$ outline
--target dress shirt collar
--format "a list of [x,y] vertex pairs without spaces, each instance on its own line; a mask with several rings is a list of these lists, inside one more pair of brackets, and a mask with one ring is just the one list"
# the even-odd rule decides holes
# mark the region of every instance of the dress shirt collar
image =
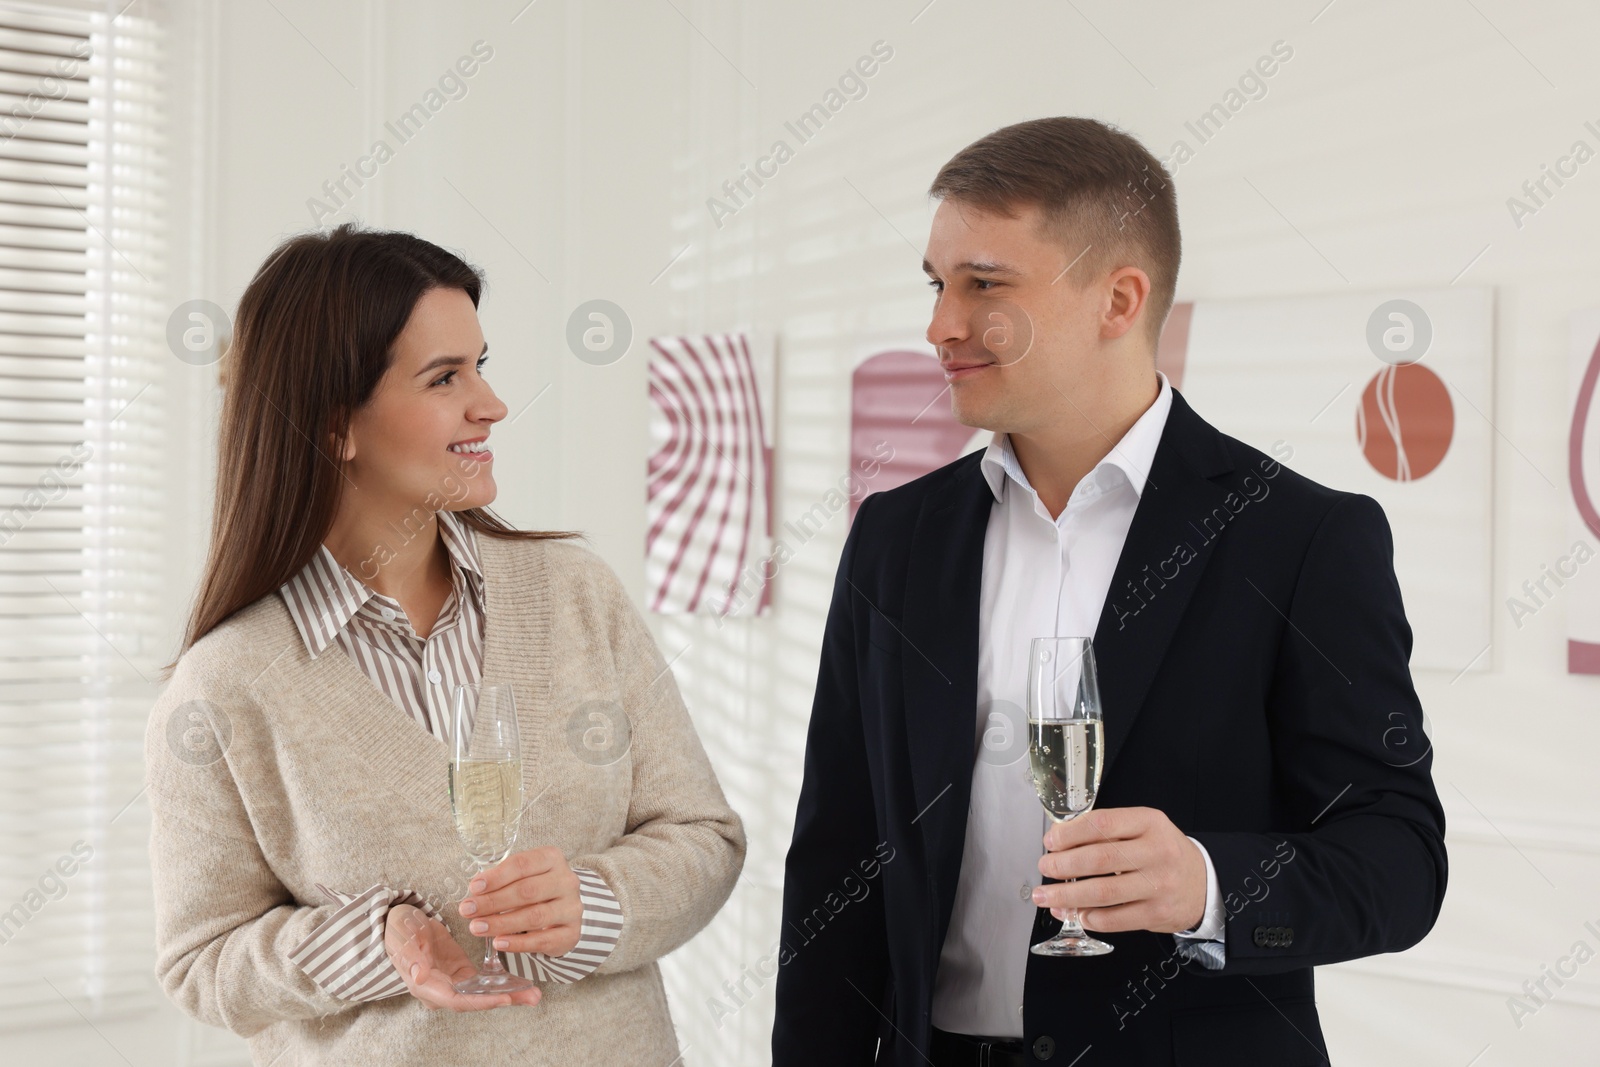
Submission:
[[[1133,489],[1136,496],[1141,495],[1171,407],[1172,391],[1166,376],[1158,370],[1159,395],[1126,433],[1079,485],[1090,483],[1091,478],[1103,488],[1107,483],[1106,474],[1112,470],[1119,471]],[[1008,434],[998,433],[986,448],[979,466],[997,502],[1003,502],[1007,477],[1031,493],[1033,489],[1015,456]]]
[[[321,653],[370,599],[380,596],[340,564],[324,543],[313,558],[279,590],[312,659]],[[448,510],[437,513],[442,538],[452,564],[452,582],[459,594],[464,587],[481,603],[484,577],[474,531]]]

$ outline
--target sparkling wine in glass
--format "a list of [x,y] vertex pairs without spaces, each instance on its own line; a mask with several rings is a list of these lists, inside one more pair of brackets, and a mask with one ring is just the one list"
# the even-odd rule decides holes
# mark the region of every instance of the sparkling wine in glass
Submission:
[[[1103,725],[1091,638],[1085,637],[1036,638],[1031,642],[1028,677],[1029,756],[1033,783],[1040,801],[1053,819],[1063,823],[1092,809],[1100,783],[1103,758]],[[1069,909],[1060,931],[1054,937],[1031,946],[1031,953],[1050,956],[1094,956],[1112,952],[1114,947],[1087,934],[1080,925],[1077,910]]]
[[[480,872],[504,860],[515,844],[523,802],[521,749],[512,687],[508,685],[458,685],[454,688],[449,786],[451,804],[458,836]],[[489,935],[479,973],[454,984],[456,991],[468,994],[499,994],[533,987],[534,983],[506,971]]]

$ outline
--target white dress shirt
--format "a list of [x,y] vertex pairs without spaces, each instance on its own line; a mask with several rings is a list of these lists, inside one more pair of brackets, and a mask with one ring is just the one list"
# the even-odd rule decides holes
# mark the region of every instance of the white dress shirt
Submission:
[[[1052,518],[1020,467],[1006,434],[996,434],[980,463],[994,497],[984,544],[980,600],[975,759],[963,857],[950,926],[943,944],[932,1003],[932,1025],[948,1032],[995,1037],[1021,1037],[1024,1032],[1022,1008],[1028,953],[1036,911],[1030,892],[1042,880],[1037,867],[1048,819],[1030,781],[1025,700],[1029,644],[1035,636],[1093,636],[1171,406],[1171,387],[1161,374],[1158,397],[1102,461],[1077,484],[1059,518]],[[1197,956],[1208,967],[1221,967],[1223,921],[1215,872],[1203,847],[1208,879],[1205,918],[1191,937],[1210,942]],[[1108,720],[1126,709],[1105,708]]]

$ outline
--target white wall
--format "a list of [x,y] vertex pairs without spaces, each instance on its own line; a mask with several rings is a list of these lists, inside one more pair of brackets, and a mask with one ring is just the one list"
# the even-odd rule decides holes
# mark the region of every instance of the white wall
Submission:
[[[778,521],[807,510],[846,468],[849,369],[862,344],[921,334],[931,302],[917,266],[930,215],[924,190],[944,159],[991,128],[1042,114],[1085,114],[1121,124],[1159,155],[1280,38],[1295,55],[1176,178],[1186,249],[1178,299],[1343,292],[1468,281],[1498,288],[1494,554],[1497,604],[1564,550],[1567,315],[1600,302],[1595,254],[1579,240],[1600,228],[1600,162],[1590,165],[1519,231],[1504,202],[1600,118],[1587,46],[1600,32],[1600,12],[1575,0],[1392,5],[1359,0],[1140,4],[896,0],[892,3],[573,2],[509,0],[443,6],[416,0],[246,0],[216,12],[217,59],[198,292],[228,307],[276,240],[313,222],[305,203],[480,38],[495,56],[365,188],[353,213],[464,250],[491,278],[482,316],[493,356],[488,372],[513,412],[548,386],[514,426],[500,429],[500,511],[519,525],[584,529],[635,593],[643,592],[644,338],[760,324],[779,335]],[[1437,930],[1412,952],[1319,971],[1323,1024],[1335,1060],[1346,1063],[1578,1064],[1600,1018],[1600,963],[1585,968],[1519,1029],[1506,999],[1589,935],[1582,923],[1600,919],[1596,681],[1564,674],[1564,607],[1558,602],[1518,628],[1497,608],[1487,672],[1417,674],[1434,730],[1436,782],[1449,814],[1452,883]],[[764,1064],[772,986],[717,1027],[707,1003],[776,939],[781,881],[826,600],[845,526],[841,515],[782,571],[773,614],[742,623],[655,620],[718,772],[751,837],[747,869],[727,909],[666,967],[686,1063]],[[881,38],[895,56],[733,219],[716,229],[704,203]],[[617,301],[634,322],[634,350],[612,367],[588,367],[564,350],[565,315],[592,296]],[[119,1032],[118,1047],[132,1062],[174,1062],[170,1013]],[[175,536],[203,531],[205,483],[192,472],[174,479],[191,510],[175,512]],[[107,1063],[99,1036],[50,1034],[58,1062]],[[206,390],[190,389],[200,405],[176,421],[207,446]],[[191,590],[198,557],[174,559],[174,590]]]

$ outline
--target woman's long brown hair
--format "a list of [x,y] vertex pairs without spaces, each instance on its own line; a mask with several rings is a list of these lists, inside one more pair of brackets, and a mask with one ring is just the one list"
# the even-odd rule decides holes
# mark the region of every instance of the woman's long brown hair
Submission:
[[[433,288],[461,289],[478,305],[484,284],[481,272],[450,252],[407,232],[365,230],[348,223],[333,230],[293,236],[270,254],[242,295],[235,319],[233,344],[224,359],[225,391],[220,427],[217,479],[209,553],[179,656],[231,615],[282,586],[315,555],[334,523],[344,479],[339,462],[352,414],[370,400],[391,361],[391,348],[422,295]],[[514,540],[574,537],[572,533],[516,530],[485,507],[453,512],[460,520],[484,535]],[[169,677],[177,658],[162,669]]]

